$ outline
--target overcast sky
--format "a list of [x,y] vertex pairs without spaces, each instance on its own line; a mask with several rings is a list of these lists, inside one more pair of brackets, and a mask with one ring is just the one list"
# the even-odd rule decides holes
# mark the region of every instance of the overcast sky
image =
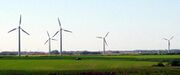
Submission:
[[[106,39],[108,43],[107,50],[122,50],[151,49],[167,49],[167,42],[161,38],[170,38],[171,36],[175,36],[172,40],[172,49],[180,49],[180,0],[1,0],[0,3],[0,51],[17,51],[18,47],[18,40],[17,31],[10,33],[6,33],[10,30],[18,26],[19,18],[20,14],[22,14],[22,28],[31,34],[30,36],[26,35],[27,34],[22,33],[22,51],[48,51],[48,45],[44,45],[44,43],[48,38],[46,31],[50,31],[49,32],[51,36],[58,30],[58,23],[57,18],[59,17],[61,21],[63,28],[73,31],[72,33],[63,32],[63,50],[69,51],[70,50],[74,51],[79,50],[102,51],[102,40],[95,37],[98,36],[105,36],[106,32],[110,32]],[[58,41],[52,41],[52,49],[59,49],[59,35],[55,37]]]

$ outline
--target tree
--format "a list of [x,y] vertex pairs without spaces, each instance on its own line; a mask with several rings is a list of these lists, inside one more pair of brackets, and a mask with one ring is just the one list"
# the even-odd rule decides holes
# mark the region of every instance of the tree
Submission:
[[59,51],[57,50],[53,50],[52,49],[51,54],[59,54]]

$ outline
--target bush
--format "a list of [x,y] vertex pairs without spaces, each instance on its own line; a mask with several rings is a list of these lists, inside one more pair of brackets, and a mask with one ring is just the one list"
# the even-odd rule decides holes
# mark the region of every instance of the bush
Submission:
[[27,55],[25,55],[25,57],[30,57]]
[[164,62],[160,62],[157,64],[152,66],[159,67],[164,67],[166,66],[162,63]]
[[76,58],[74,59],[76,60],[80,60],[82,59],[78,57]]
[[174,60],[170,62],[170,65],[173,66],[180,66],[180,60]]
[[51,54],[59,54],[59,51],[58,50],[55,50],[51,51]]

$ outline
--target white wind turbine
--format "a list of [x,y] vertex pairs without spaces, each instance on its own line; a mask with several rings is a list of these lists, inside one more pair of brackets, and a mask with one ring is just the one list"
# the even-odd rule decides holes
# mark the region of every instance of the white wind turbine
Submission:
[[59,28],[59,31],[56,32],[53,37],[56,36],[60,31],[60,55],[62,55],[62,33],[63,31],[72,33],[73,32],[62,28],[61,23],[58,17]]
[[21,23],[21,13],[20,15],[19,26],[18,27],[13,29],[7,32],[9,33],[18,29],[18,56],[21,56],[21,30],[28,35],[31,35],[28,33],[23,29],[22,30]]
[[103,40],[103,54],[105,54],[105,49],[107,44],[108,46],[106,39],[107,35],[108,37],[109,32],[103,37],[95,37]]
[[170,41],[175,37],[173,35],[170,39],[164,38],[162,38],[168,42],[168,52],[169,54],[171,49],[170,48],[171,42]]
[[50,36],[48,32],[47,30],[48,40],[43,44],[47,44],[45,43],[49,42],[49,54],[51,54],[51,40],[52,40],[56,41],[57,40],[52,38],[55,36],[51,37]]

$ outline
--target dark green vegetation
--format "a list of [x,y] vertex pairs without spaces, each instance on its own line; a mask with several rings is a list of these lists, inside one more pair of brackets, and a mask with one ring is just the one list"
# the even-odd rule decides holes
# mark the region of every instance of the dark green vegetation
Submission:
[[14,56],[0,56],[0,75],[15,75],[13,74],[22,75],[63,75],[61,74],[70,75],[78,74],[83,75],[97,74],[116,75],[142,75],[179,75],[180,71],[180,67],[174,66],[156,67],[151,66],[157,64],[161,62],[166,65],[166,64],[173,63],[169,61],[173,61],[175,60],[179,61],[180,59],[180,55],[127,55],[111,56],[106,55],[108,56],[95,55],[97,56],[89,55],[88,56],[83,55],[75,56],[24,56],[20,57]]

